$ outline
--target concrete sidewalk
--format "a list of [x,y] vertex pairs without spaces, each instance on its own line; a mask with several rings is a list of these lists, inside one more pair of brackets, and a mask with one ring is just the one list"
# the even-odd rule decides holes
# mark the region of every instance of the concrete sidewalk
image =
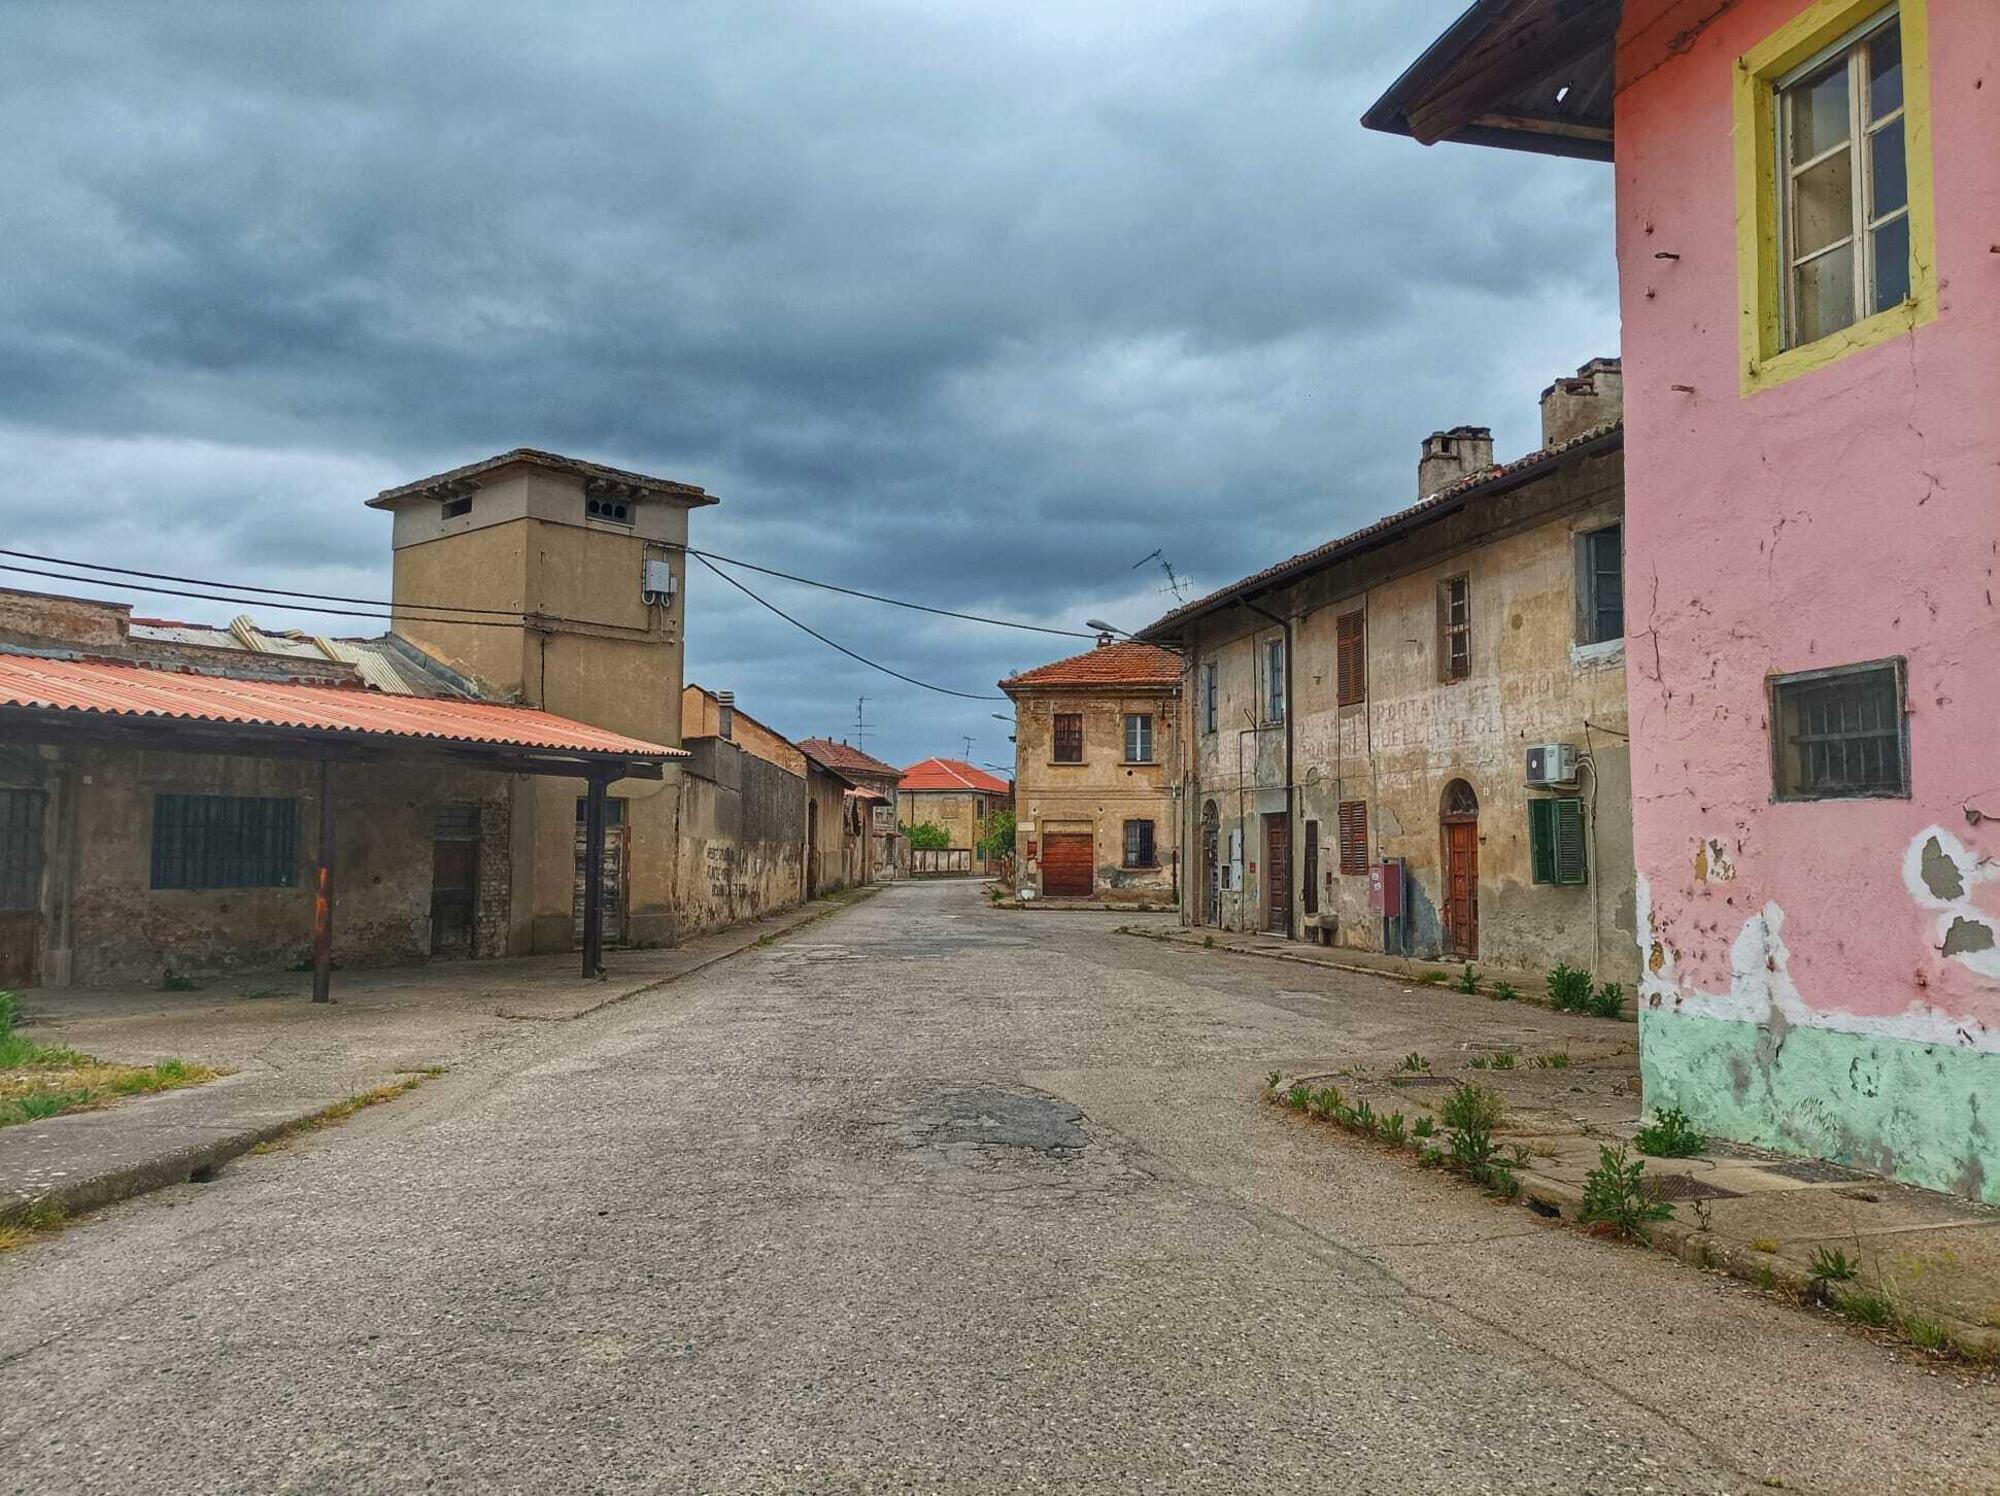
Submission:
[[[1407,1135],[1420,1118],[1432,1117],[1438,1144],[1445,1129],[1436,1114],[1460,1083],[1476,1082],[1502,1095],[1506,1112],[1496,1137],[1520,1187],[1519,1201],[1539,1214],[1580,1222],[1586,1177],[1599,1165],[1601,1148],[1623,1146],[1674,1215],[1650,1227],[1651,1245],[1701,1267],[1722,1271],[1767,1290],[1805,1297],[1851,1297],[1849,1315],[1869,1324],[1878,1313],[1919,1343],[1948,1343],[1976,1356],[2000,1356],[2000,1209],[1884,1180],[1861,1170],[1715,1142],[1696,1158],[1647,1158],[1632,1142],[1642,1122],[1636,1034],[1630,1021],[1596,1019],[1414,983],[1409,976],[1436,966],[1217,932],[1214,948],[1203,945],[1208,932],[1149,922],[1124,927],[1126,933],[1228,955],[1250,955],[1384,978],[1384,1002],[1426,1004],[1426,1023],[1397,1030],[1410,1049],[1397,1053],[1334,1041],[1331,1054],[1298,1057],[1282,1071],[1273,1099],[1293,1084],[1338,1087],[1348,1108],[1366,1102],[1376,1119],[1402,1113],[1406,1138],[1394,1145],[1374,1133],[1294,1115],[1294,1126],[1322,1131],[1328,1141],[1398,1152],[1415,1167],[1423,1144]],[[1851,1282],[1814,1284],[1814,1256],[1838,1250],[1858,1271]]]
[[245,973],[184,993],[135,988],[36,990],[24,994],[26,1037],[110,1060],[146,1064],[176,1057],[234,1071],[207,1084],[0,1130],[0,1226],[52,1209],[69,1215],[197,1176],[347,1100],[513,1042],[527,1025],[570,1020],[677,980],[758,944],[840,911],[881,891],[876,884],[695,938],[671,949],[606,951],[606,977],[584,980],[575,955],[445,963],[336,973],[333,1004],[310,1003],[311,973]]

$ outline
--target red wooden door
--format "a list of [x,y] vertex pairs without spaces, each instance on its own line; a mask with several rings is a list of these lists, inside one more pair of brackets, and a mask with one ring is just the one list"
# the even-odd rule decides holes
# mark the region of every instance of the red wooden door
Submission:
[[1478,914],[1478,837],[1476,821],[1454,821],[1445,823],[1447,897],[1446,920],[1448,941],[1454,954],[1469,958],[1477,956]]
[[1042,846],[1042,891],[1045,897],[1065,897],[1088,898],[1094,893],[1094,859],[1093,836],[1081,833],[1044,835]]
[[1290,936],[1291,931],[1292,898],[1291,889],[1292,873],[1288,815],[1280,814],[1265,816],[1266,847],[1265,882],[1267,911],[1267,932]]

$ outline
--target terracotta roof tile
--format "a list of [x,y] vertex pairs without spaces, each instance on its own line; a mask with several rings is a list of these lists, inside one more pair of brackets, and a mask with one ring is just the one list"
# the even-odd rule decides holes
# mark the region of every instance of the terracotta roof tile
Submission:
[[825,766],[841,772],[856,772],[896,778],[900,773],[898,769],[846,743],[820,738],[808,738],[795,741],[795,745],[813,759]]
[[495,703],[389,695],[361,687],[253,680],[99,661],[0,655],[0,707],[122,718],[153,718],[323,732],[358,738],[393,738],[659,760],[688,756],[680,750],[631,738],[533,709]]
[[1152,688],[1179,686],[1183,663],[1178,655],[1154,645],[1135,642],[1118,642],[1020,673],[998,683],[1003,690],[1063,686],[1135,686]]
[[934,756],[903,770],[900,788],[905,791],[971,791],[990,794],[1010,794],[1013,788],[1011,784],[964,761]]

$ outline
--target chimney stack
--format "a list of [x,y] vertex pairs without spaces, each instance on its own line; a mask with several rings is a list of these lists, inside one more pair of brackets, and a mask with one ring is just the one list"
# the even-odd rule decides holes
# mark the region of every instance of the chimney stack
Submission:
[[1595,358],[1581,366],[1574,377],[1560,377],[1541,395],[1542,445],[1545,449],[1572,439],[1585,432],[1622,419],[1622,364],[1619,358]]
[[1418,499],[1425,498],[1463,479],[1492,467],[1494,444],[1490,427],[1459,426],[1446,431],[1434,432],[1423,441],[1419,465]]
[[721,739],[733,742],[734,710],[735,699],[733,691],[717,691],[716,696],[718,704],[718,734]]

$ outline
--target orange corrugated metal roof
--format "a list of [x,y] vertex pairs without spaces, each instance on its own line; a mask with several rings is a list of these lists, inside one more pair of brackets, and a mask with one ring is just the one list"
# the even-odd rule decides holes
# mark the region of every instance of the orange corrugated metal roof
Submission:
[[900,788],[906,791],[971,791],[993,794],[1011,794],[1012,785],[964,761],[935,757],[914,765],[903,772]]
[[682,751],[617,734],[534,709],[488,702],[393,696],[364,688],[250,680],[90,660],[54,659],[0,655],[0,708],[40,709],[116,718],[154,718],[518,748],[530,751],[616,755],[650,759],[686,757]]
[[1117,642],[1023,672],[999,682],[1002,690],[1071,686],[1108,686],[1125,685],[1154,688],[1179,686],[1183,664],[1179,655],[1153,645],[1134,642]]

